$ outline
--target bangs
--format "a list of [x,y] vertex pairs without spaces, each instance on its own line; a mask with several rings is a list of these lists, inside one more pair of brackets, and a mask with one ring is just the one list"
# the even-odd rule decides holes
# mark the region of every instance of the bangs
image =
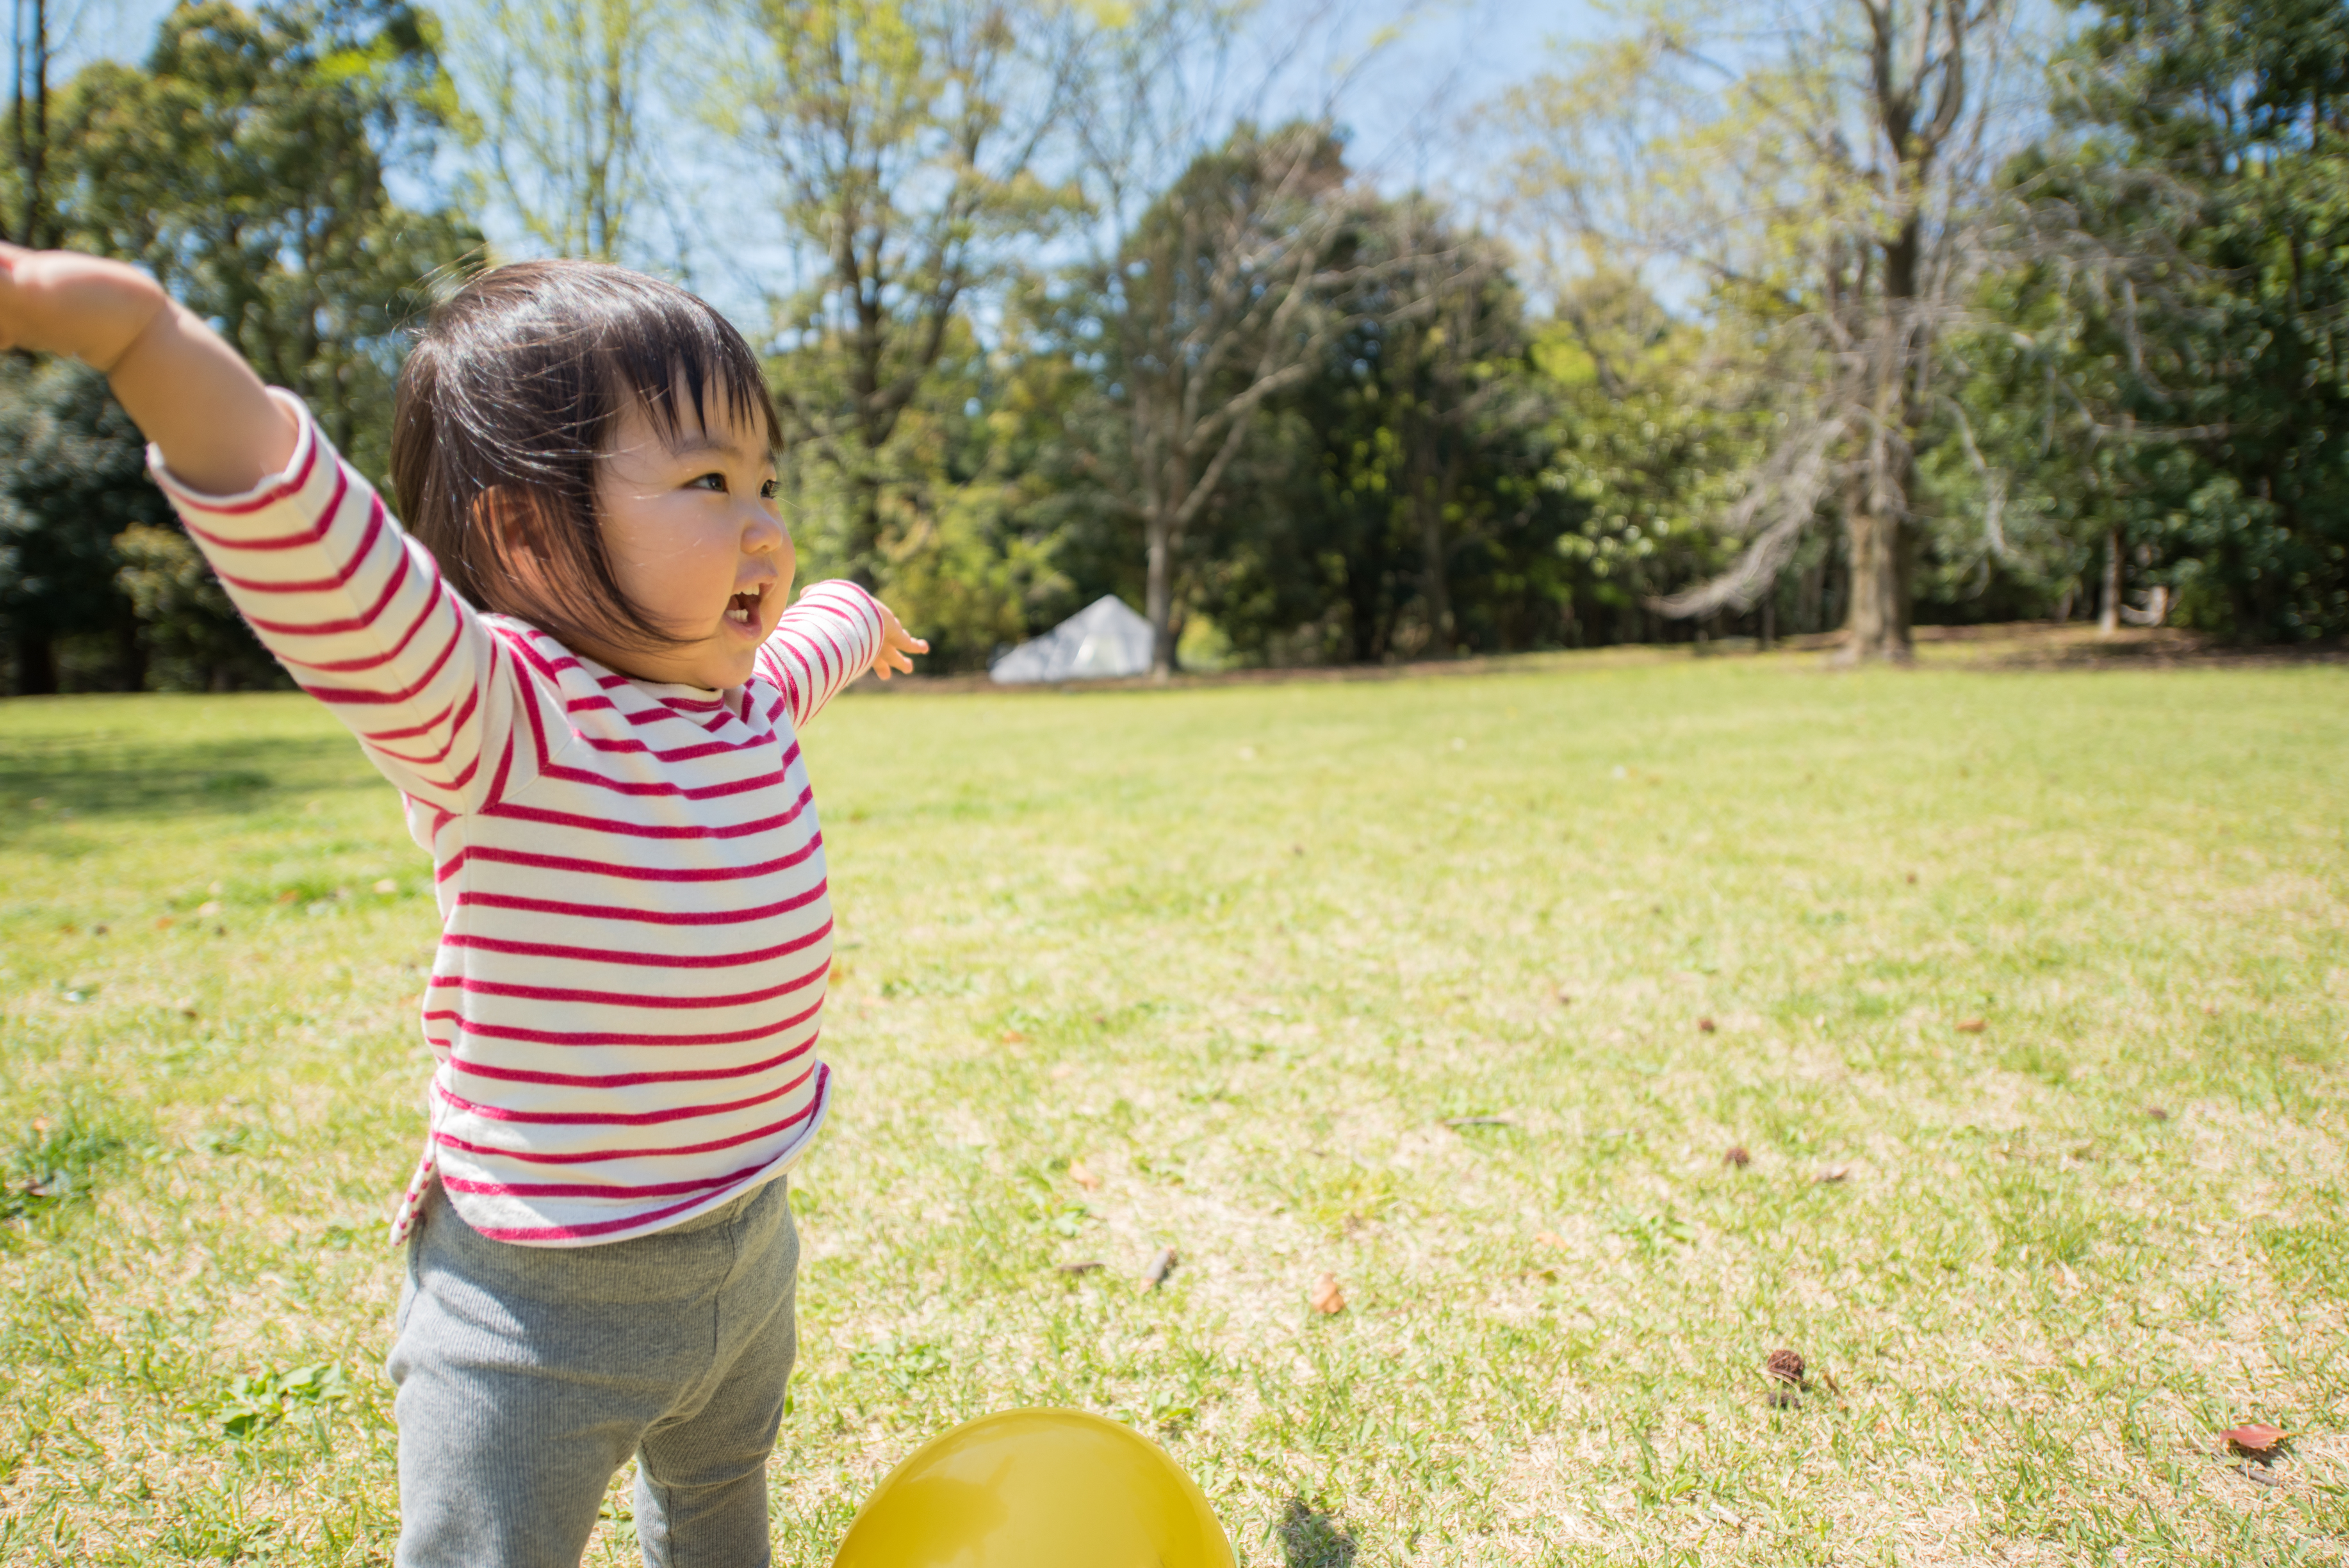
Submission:
[[728,420],[759,428],[771,453],[785,444],[760,367],[742,335],[703,301],[679,290],[665,289],[611,323],[589,355],[590,364],[605,385],[605,427],[595,432],[594,446],[606,450],[620,416],[630,400],[642,407],[664,441],[676,447],[686,435],[688,408],[693,424],[709,431],[713,409],[721,412]]

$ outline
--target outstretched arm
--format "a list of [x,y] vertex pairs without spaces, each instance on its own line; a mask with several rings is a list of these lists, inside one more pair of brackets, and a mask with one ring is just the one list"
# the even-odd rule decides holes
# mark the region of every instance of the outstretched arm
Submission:
[[142,432],[160,448],[171,471],[193,489],[215,494],[236,494],[285,468],[294,452],[299,428],[233,349],[145,273],[122,263],[71,253],[31,251],[0,242],[0,346],[68,355],[107,374],[116,396]]
[[527,778],[531,748],[513,746],[516,703],[550,700],[519,674],[478,617],[442,580],[429,553],[400,531],[361,475],[338,460],[295,398],[269,392],[232,348],[145,274],[122,264],[69,253],[36,253],[0,243],[0,345],[74,356],[106,372],[119,400],[161,454],[156,475],[247,623],[295,679],[355,732],[377,766],[409,795],[447,813],[466,813]]
[[908,634],[890,610],[853,582],[834,581],[813,584],[783,614],[759,654],[761,670],[782,692],[795,727],[804,726],[843,688],[870,669],[886,680],[894,671],[911,672],[911,654],[927,652],[927,642]]

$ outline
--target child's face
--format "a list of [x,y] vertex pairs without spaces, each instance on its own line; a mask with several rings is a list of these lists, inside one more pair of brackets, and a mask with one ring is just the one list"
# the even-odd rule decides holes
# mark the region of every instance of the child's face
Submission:
[[762,426],[740,420],[714,395],[703,402],[709,424],[696,423],[687,397],[675,443],[666,440],[640,405],[626,409],[599,474],[599,500],[605,548],[619,588],[680,643],[657,652],[585,650],[636,678],[720,689],[741,685],[752,671],[754,655],[786,605],[795,567],[794,550],[775,500],[775,472]]

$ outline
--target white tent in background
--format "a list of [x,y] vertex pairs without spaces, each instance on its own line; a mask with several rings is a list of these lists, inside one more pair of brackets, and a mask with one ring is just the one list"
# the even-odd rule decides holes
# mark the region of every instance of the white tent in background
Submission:
[[1042,683],[1133,676],[1148,673],[1152,665],[1154,639],[1148,621],[1114,595],[1106,595],[1043,635],[1016,646],[991,664],[990,677],[998,683]]

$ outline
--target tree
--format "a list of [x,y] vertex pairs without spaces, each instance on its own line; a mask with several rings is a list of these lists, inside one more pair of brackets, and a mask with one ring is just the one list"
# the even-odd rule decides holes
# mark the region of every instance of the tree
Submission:
[[330,12],[301,6],[245,12],[223,0],[200,0],[171,13],[143,68],[102,62],[76,77],[64,104],[64,144],[71,150],[61,215],[70,243],[140,263],[193,310],[214,322],[267,381],[301,392],[336,443],[367,470],[382,473],[388,451],[389,397],[404,326],[424,307],[427,275],[479,249],[479,235],[454,213],[409,211],[390,196],[388,168],[426,167],[453,104],[427,17],[390,0]]
[[[2241,637],[2297,641],[2349,632],[2349,349],[2339,325],[2349,311],[2349,222],[2339,196],[2349,178],[2349,15],[2312,0],[2102,0],[2054,76],[2058,122],[2070,130],[2020,170],[2040,229],[2065,240],[2064,265],[2017,280],[2019,313],[2057,316],[2033,368],[2061,395],[2046,414],[2074,449],[2098,451],[2108,614],[2121,613],[2121,573],[2130,565],[2189,623]],[[2044,468],[2021,467],[2044,488]]]
[[1185,536],[1214,501],[1269,400],[1311,378],[1330,344],[1370,306],[1361,293],[1385,259],[1364,254],[1361,208],[1349,191],[1341,147],[1327,125],[1296,122],[1265,133],[1243,124],[1222,147],[1201,155],[1103,251],[1076,269],[1067,338],[1095,348],[1103,391],[1116,410],[1120,460],[1110,468],[1121,509],[1140,522],[1145,564],[1145,612],[1155,632],[1157,672],[1172,670],[1178,624],[1176,602]]
[[0,624],[8,629],[19,695],[46,695],[61,689],[60,645],[79,638],[107,676],[101,683],[136,690],[143,684],[143,663],[133,605],[115,582],[120,563],[111,542],[126,527],[160,525],[171,516],[167,502],[144,475],[144,443],[96,373],[68,362],[35,367],[14,361],[0,384]]
[[[397,4],[243,11],[217,0],[174,10],[143,67],[104,63],[85,69],[57,95],[54,219],[67,242],[143,263],[195,311],[215,321],[266,378],[302,393],[333,438],[364,469],[382,472],[402,327],[423,303],[423,279],[476,247],[479,238],[452,214],[409,212],[389,196],[387,170],[426,163],[450,104],[427,20]],[[25,378],[12,394],[19,439],[0,444],[0,493],[11,498],[5,525],[13,588],[0,593],[0,621],[15,648],[18,689],[42,689],[60,678],[59,647],[76,633],[101,633],[114,649],[106,682],[138,685],[151,652],[204,684],[250,681],[257,671],[228,623],[197,624],[218,610],[196,584],[164,592],[201,563],[171,560],[151,534],[167,530],[168,512],[143,472],[143,448],[98,381],[58,372]],[[139,531],[136,562],[125,561],[116,537]]]
[[657,154],[646,137],[654,108],[647,80],[657,73],[667,39],[687,18],[669,0],[483,0],[459,53],[470,82],[487,183],[534,243],[555,255],[618,262],[641,240],[647,207],[657,199],[651,175]]
[[1071,192],[1040,174],[1041,158],[1069,104],[1085,28],[1081,12],[1046,0],[748,0],[740,16],[741,64],[722,72],[714,123],[732,137],[758,186],[770,191],[797,270],[793,286],[769,289],[777,339],[776,391],[788,423],[843,501],[841,534],[827,549],[836,567],[870,585],[878,581],[886,495],[900,480],[892,444],[974,295],[1000,284],[1070,203]]
[[1534,209],[1588,251],[1671,262],[1705,286],[1711,305],[1774,346],[1785,423],[1722,523],[1747,545],[1736,567],[1711,583],[1657,601],[1668,614],[1700,615],[1754,603],[1830,501],[1842,513],[1849,580],[1845,656],[1858,660],[1907,658],[1917,555],[1917,456],[1938,407],[1938,352],[1998,247],[1992,180],[2002,152],[2010,0],[1850,0],[1779,16],[1750,9],[1712,15],[1704,26],[1666,8],[1648,10],[1640,34],[1582,52],[1576,72],[1547,77],[1513,100],[1531,145],[1521,161],[1521,186]]
[[1578,525],[1557,542],[1577,575],[1578,594],[1602,619],[1599,637],[1640,640],[1647,608],[1657,599],[1718,573],[1729,561],[1735,539],[1720,526],[1747,494],[1748,476],[1767,450],[1773,424],[1763,366],[1737,335],[1678,317],[1626,273],[1601,271],[1568,280],[1557,294],[1552,320],[1532,350],[1555,408],[1555,437],[1547,457],[1546,479],[1587,509]]
[[27,247],[41,248],[53,242],[56,232],[48,167],[51,151],[50,77],[56,50],[47,0],[15,0],[12,15],[12,80],[9,128],[15,212],[0,219],[8,237]]

